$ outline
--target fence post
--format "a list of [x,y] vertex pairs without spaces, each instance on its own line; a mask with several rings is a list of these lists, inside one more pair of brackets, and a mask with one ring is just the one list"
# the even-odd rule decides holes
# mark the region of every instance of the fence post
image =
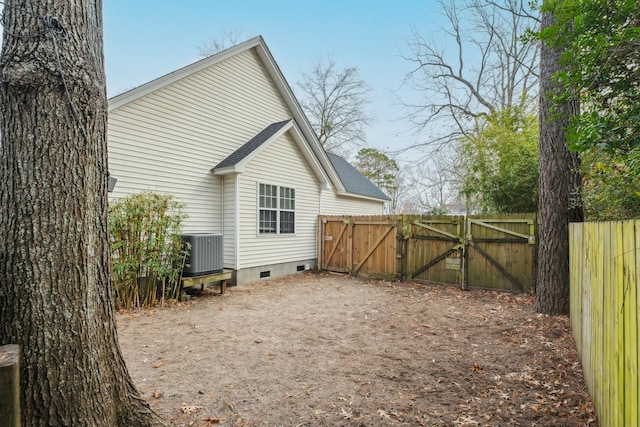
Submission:
[[20,397],[19,374],[19,346],[13,344],[9,345],[0,346],[0,425],[8,427],[20,427],[21,423],[20,418]]
[[399,225],[399,229],[402,236],[401,247],[402,252],[401,267],[401,276],[402,280],[407,281],[412,281],[412,276],[410,271],[409,273],[410,257],[410,244],[409,246],[411,235],[411,217],[403,214],[401,217],[401,221]]

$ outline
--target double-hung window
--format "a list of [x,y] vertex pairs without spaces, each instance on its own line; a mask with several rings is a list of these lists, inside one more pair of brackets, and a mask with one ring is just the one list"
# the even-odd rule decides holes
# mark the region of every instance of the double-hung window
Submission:
[[291,234],[295,233],[295,189],[287,187],[265,184],[259,184],[259,234]]

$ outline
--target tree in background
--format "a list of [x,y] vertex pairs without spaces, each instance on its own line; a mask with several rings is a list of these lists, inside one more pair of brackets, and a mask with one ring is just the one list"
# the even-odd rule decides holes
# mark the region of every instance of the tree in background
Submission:
[[370,87],[360,78],[357,68],[351,66],[340,70],[332,58],[324,60],[318,60],[309,73],[304,73],[301,81],[297,84],[298,90],[298,96],[301,106],[320,142],[327,152],[344,155],[349,148],[357,147],[365,141],[365,128],[372,119],[366,109],[369,99]]
[[393,182],[392,187],[395,191],[386,194],[392,199],[389,203],[389,213],[393,214],[397,214],[401,212],[401,205],[403,194],[405,191],[405,175],[402,169],[398,169],[397,173]]
[[35,0],[5,0],[2,23],[4,27],[2,51],[0,58],[0,99],[2,144],[0,155],[0,344],[16,343],[21,346],[20,363],[21,417],[24,426],[157,426],[166,424],[152,412],[136,391],[119,350],[114,315],[114,290],[109,280],[109,235],[107,219],[107,151],[106,142],[107,108],[103,54],[102,4],[100,0],[47,1]]
[[[537,69],[539,60],[536,41],[523,37],[539,25],[525,0],[495,0],[491,1],[473,0],[438,0],[439,4],[447,23],[435,37],[428,37],[415,32],[404,57],[414,68],[405,78],[406,84],[412,89],[413,97],[400,100],[421,139],[413,148],[418,147],[425,151],[427,159],[412,170],[413,174],[424,178],[414,188],[422,200],[421,204],[428,210],[439,207],[437,200],[458,203],[459,195],[450,196],[462,187],[461,169],[462,141],[477,136],[487,115],[514,108],[524,111],[535,105],[538,89]],[[430,160],[440,155],[437,164],[447,172],[443,174],[434,169],[434,162]]]
[[[573,221],[582,221],[584,217],[580,199],[581,189],[580,160],[576,153],[570,153],[566,143],[566,136],[570,121],[579,110],[579,104],[576,98],[569,97],[558,103],[557,98],[565,88],[554,77],[563,71],[559,60],[563,53],[562,49],[543,42],[541,46],[540,87],[539,171],[540,175],[539,188],[539,220],[540,224],[536,284],[536,311],[550,315],[569,314],[569,223]],[[555,24],[554,15],[545,8],[546,1],[543,5],[541,29],[542,33]]]
[[538,212],[538,120],[536,116],[523,112],[515,107],[506,110],[493,113],[484,118],[482,130],[477,133],[464,139],[462,143],[462,163],[465,173],[462,191],[472,206],[477,206],[482,212],[498,213]]
[[220,36],[214,37],[208,41],[198,46],[198,55],[204,58],[216,54],[241,43],[244,41],[249,39],[251,37],[245,37],[242,31],[235,29],[233,30],[224,30]]
[[396,212],[398,199],[400,168],[395,160],[391,158],[386,154],[374,148],[363,148],[357,153],[355,167],[365,176],[388,195],[396,203],[391,205],[391,211]]
[[523,110],[531,105],[537,95],[537,46],[535,42],[524,37],[537,23],[522,0],[499,0],[488,2],[477,0],[456,1],[450,0],[438,0],[448,25],[442,32],[450,37],[445,44],[425,38],[416,32],[405,57],[415,68],[405,77],[407,82],[416,95],[416,99],[402,101],[417,130],[432,129],[447,129],[431,136],[419,145],[432,146],[455,143],[464,137],[474,133],[477,128],[477,120],[485,115],[515,107]]
[[417,160],[412,166],[407,169],[406,187],[403,212],[423,214],[433,214],[460,213],[464,208],[464,203],[460,202],[459,195],[463,177],[461,173],[463,170],[458,162],[458,154],[453,150],[443,147],[430,155]]

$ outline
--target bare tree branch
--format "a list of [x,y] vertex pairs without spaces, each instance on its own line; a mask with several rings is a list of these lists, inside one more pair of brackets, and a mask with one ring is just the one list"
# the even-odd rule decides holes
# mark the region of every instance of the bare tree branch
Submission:
[[540,18],[537,14],[533,14],[530,10],[537,10],[538,6],[536,1],[528,2],[525,6],[525,2],[521,0],[512,4],[512,7],[508,7],[498,2],[490,0],[484,0],[489,4],[505,12],[511,13],[515,16],[522,19],[534,21],[536,23],[536,27],[541,22]]
[[405,212],[424,213],[442,212],[449,211],[452,205],[457,204],[459,191],[462,181],[462,176],[456,165],[457,154],[450,147],[435,151],[428,157],[414,163],[412,167],[407,169],[405,178],[406,188],[403,194],[403,204]]
[[213,55],[236,45],[251,37],[245,37],[243,31],[236,29],[232,30],[224,30],[221,34],[198,46],[198,55],[204,58]]
[[449,44],[445,51],[444,44],[428,41],[415,30],[412,39],[408,44],[409,52],[402,57],[416,66],[405,77],[404,82],[421,98],[423,103],[402,101],[403,106],[416,131],[421,132],[437,126],[442,130],[442,123],[449,123],[450,129],[448,137],[442,137],[442,131],[427,141],[422,141],[421,145],[430,146],[474,132],[477,128],[479,118],[489,113],[514,106],[524,108],[533,104],[537,94],[537,75],[534,71],[538,62],[537,44],[522,37],[538,24],[521,0],[467,0],[463,2],[451,0],[439,0],[447,25],[443,32],[449,36]]
[[359,76],[357,68],[349,66],[339,71],[333,59],[329,58],[325,60],[321,59],[316,62],[311,72],[303,74],[302,79],[298,84],[300,103],[319,140],[327,151],[333,152],[350,147],[356,147],[365,141],[365,129],[372,119],[366,108],[369,101],[370,88]]

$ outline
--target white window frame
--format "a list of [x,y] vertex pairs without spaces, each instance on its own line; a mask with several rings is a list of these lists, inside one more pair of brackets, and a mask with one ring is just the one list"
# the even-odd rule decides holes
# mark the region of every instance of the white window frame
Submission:
[[[258,236],[280,235],[285,236],[290,236],[295,235],[296,231],[296,188],[263,183],[258,183],[257,188],[257,232]],[[281,229],[284,222],[282,216],[285,213],[293,213],[293,230],[290,232],[285,232]],[[275,218],[268,218],[269,222],[275,223],[271,226],[265,226],[263,212],[271,212],[275,214]],[[276,225],[274,230],[273,225]]]

